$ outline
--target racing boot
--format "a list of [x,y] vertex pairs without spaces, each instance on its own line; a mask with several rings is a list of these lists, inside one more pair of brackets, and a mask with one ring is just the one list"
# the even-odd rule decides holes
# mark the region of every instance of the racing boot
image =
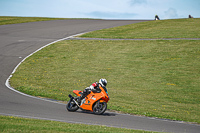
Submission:
[[80,97],[79,97],[77,101],[78,101],[79,105],[81,104],[81,100],[85,98],[88,94],[90,94],[91,91],[89,87],[84,90],[83,91],[83,92]]
[[85,98],[87,96],[83,93],[82,92],[81,96],[78,97],[77,101],[79,105],[81,104],[81,100]]

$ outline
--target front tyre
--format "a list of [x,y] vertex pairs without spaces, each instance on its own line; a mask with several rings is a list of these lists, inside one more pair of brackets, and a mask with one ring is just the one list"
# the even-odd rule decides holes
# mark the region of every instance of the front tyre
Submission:
[[96,102],[94,106],[93,107],[93,111],[95,114],[100,115],[104,113],[106,111],[107,107],[107,103],[105,102]]
[[70,100],[67,104],[66,106],[67,110],[73,112],[78,110],[78,108],[79,108],[73,100]]

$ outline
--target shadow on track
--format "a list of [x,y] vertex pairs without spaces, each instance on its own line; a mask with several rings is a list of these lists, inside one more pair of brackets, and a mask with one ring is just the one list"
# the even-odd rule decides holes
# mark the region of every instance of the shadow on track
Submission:
[[[80,109],[77,111],[73,113],[77,113],[88,114],[95,115],[93,112],[89,111],[81,110]],[[111,112],[106,112],[100,115],[96,115],[98,116],[116,116],[118,114]]]

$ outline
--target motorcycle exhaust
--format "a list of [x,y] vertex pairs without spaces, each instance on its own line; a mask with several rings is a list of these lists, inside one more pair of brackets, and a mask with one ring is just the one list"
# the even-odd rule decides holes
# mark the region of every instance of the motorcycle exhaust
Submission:
[[68,95],[70,99],[71,99],[75,98],[70,94]]
[[77,102],[78,101],[74,100],[74,97],[70,94],[69,93],[69,98],[74,101],[76,105],[80,108],[80,107]]

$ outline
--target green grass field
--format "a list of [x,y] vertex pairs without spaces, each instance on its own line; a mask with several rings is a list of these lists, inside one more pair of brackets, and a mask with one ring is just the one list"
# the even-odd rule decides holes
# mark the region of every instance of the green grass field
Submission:
[[90,32],[83,35],[81,37],[101,38],[148,38],[200,38],[200,19],[198,18],[194,19],[175,19],[169,20],[155,21],[151,21],[133,24],[117,27]]
[[27,133],[25,132],[31,133],[29,132],[40,133],[48,132],[55,133],[75,133],[79,132],[84,133],[117,133],[115,132],[124,133],[154,133],[156,132],[143,131],[133,130],[129,129],[115,128],[103,126],[98,126],[79,124],[73,124],[61,122],[52,121],[44,120],[31,119],[14,117],[12,116],[0,116],[0,132],[3,133]]
[[[199,75],[200,71],[200,41],[196,40],[165,40],[143,41],[130,41],[125,40],[119,41],[80,40],[66,40],[49,46],[33,55],[21,64],[11,79],[10,84],[18,90],[31,95],[50,98],[65,101],[69,100],[67,95],[75,89],[82,90],[89,85],[100,78],[106,78],[108,81],[108,91],[110,98],[108,109],[120,111],[126,113],[178,120],[200,123],[200,101],[199,97],[200,93],[200,79]],[[117,38],[193,38],[199,38],[199,26],[200,19],[181,19],[176,20],[152,21],[109,29],[97,31],[82,36],[86,37]],[[166,30],[158,32],[158,27],[161,27]],[[173,21],[180,23],[176,26]],[[175,33],[179,35],[170,36]],[[193,28],[194,32],[189,29]],[[194,30],[194,25],[197,27]],[[148,33],[145,32],[148,28]],[[184,31],[180,28],[183,27]]]
[[200,41],[127,41],[105,41],[67,40],[52,45],[36,53],[21,64],[11,79],[11,85],[18,90],[32,95],[46,97],[59,100],[67,101],[68,99],[67,95],[74,89],[82,90],[89,85],[100,78],[106,78],[108,81],[108,91],[110,96],[109,109],[120,111],[127,113],[180,120],[196,122],[200,122],[200,108],[199,91],[200,85],[199,81],[200,63]]

